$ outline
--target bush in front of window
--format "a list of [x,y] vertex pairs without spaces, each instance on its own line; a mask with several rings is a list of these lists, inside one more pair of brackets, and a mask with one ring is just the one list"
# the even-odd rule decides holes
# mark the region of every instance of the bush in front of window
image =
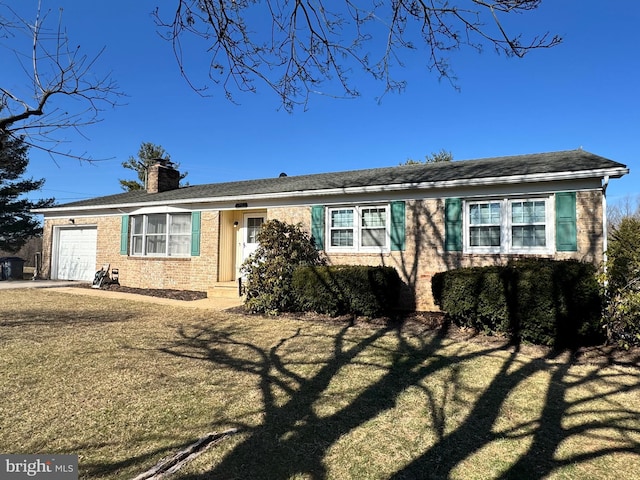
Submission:
[[291,285],[294,270],[301,265],[322,265],[324,261],[308,234],[302,230],[300,225],[291,225],[275,219],[265,222],[262,226],[257,236],[259,246],[253,254],[249,256],[240,268],[246,280],[246,287],[245,308],[254,313],[263,313],[275,315],[281,312],[294,310],[295,301]]
[[314,267],[300,267],[295,270],[292,284],[298,310],[303,311],[311,311],[334,316],[346,314],[364,316],[372,318],[384,315],[391,315],[397,310],[402,282],[397,272],[393,267],[373,266],[318,266]]
[[511,262],[505,266],[478,267],[453,270],[436,274],[432,282],[432,290],[436,304],[457,324],[490,334],[507,335],[515,342],[525,342],[562,348],[573,348],[583,345],[602,343],[603,337],[600,322],[602,299],[598,286],[595,266],[574,260],[560,261],[545,259],[526,259]]
[[457,323],[486,334],[492,334],[509,331],[509,308],[504,290],[504,284],[502,276],[502,267],[495,266],[483,267],[462,268],[436,274],[432,279],[432,290],[436,304]]

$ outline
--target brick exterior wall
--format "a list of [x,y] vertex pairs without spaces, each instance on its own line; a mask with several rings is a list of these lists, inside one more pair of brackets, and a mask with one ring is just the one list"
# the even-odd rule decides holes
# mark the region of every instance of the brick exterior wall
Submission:
[[[406,207],[406,250],[380,254],[327,254],[329,262],[336,265],[385,265],[395,267],[407,286],[402,299],[405,307],[420,310],[436,310],[431,291],[431,278],[437,272],[459,267],[480,266],[506,263],[514,255],[481,255],[456,252],[444,252],[444,200],[407,200]],[[187,258],[135,257],[120,255],[121,216],[75,218],[75,225],[98,225],[96,271],[103,263],[110,263],[112,268],[118,268],[122,285],[145,288],[164,288],[209,291],[218,280],[220,216],[218,212],[202,212],[201,229],[200,256]],[[560,252],[554,256],[559,259],[575,259],[600,264],[603,252],[602,209],[602,195],[600,191],[589,191],[577,193],[578,252]],[[311,207],[279,207],[268,209],[267,218],[295,224],[300,223],[305,231],[310,232]],[[69,225],[68,219],[49,219],[45,221],[43,249],[45,253],[43,276],[48,277],[51,270],[51,254],[53,227],[57,225]]]
[[309,234],[311,228],[310,224],[311,220],[311,211],[310,207],[277,207],[275,208],[270,208],[267,213],[267,220],[276,219],[289,224],[301,224],[301,228]]
[[[431,291],[431,279],[435,273],[455,268],[503,264],[519,255],[492,255],[464,254],[460,252],[446,252],[444,246],[444,200],[418,200],[406,202],[406,250],[380,254],[364,253],[330,253],[326,255],[332,265],[382,265],[395,267],[407,287],[402,299],[405,308],[426,311],[437,310]],[[602,195],[600,191],[578,192],[576,198],[578,246],[578,252],[559,252],[553,257],[559,259],[573,259],[600,264],[603,254],[602,206]],[[269,218],[275,218],[290,223],[301,223],[306,232],[310,232],[310,207],[269,209]]]
[[[119,280],[122,285],[140,288],[158,288],[206,291],[217,282],[219,212],[201,212],[201,236],[200,255],[186,258],[170,257],[135,257],[120,254],[121,216],[75,218],[75,225],[97,225],[97,248],[96,271],[107,263],[119,270]],[[51,273],[53,231],[55,226],[69,226],[68,219],[51,219],[45,221],[43,244],[44,259],[42,277],[49,278]]]
[[180,173],[172,167],[168,166],[164,160],[159,160],[158,162],[148,168],[147,187],[147,193],[157,193],[176,189],[179,187]]

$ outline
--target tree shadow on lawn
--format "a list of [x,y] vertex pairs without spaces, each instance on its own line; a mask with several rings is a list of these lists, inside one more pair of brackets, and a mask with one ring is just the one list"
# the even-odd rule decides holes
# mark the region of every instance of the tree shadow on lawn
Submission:
[[[639,410],[629,410],[615,401],[615,395],[627,392],[638,391],[640,376],[637,371],[633,373],[616,372],[604,373],[597,369],[583,378],[574,377],[569,371],[573,364],[570,357],[566,360],[552,364],[553,356],[518,364],[514,350],[484,391],[477,399],[465,421],[390,478],[395,479],[448,478],[455,467],[488,444],[502,439],[531,441],[527,451],[495,478],[506,479],[536,479],[545,478],[559,468],[576,464],[614,453],[639,453],[640,444],[637,439],[640,433]],[[501,414],[501,408],[506,397],[520,384],[541,371],[552,371],[541,414],[535,421],[519,424],[502,431],[496,430],[495,425]],[[559,459],[558,450],[562,442],[582,435],[599,440],[600,447]],[[594,394],[571,401],[568,394],[570,389],[592,384]],[[600,399],[607,403],[607,408],[595,410],[584,409],[589,403]],[[618,383],[619,377],[635,376],[635,384]],[[579,417],[600,416],[597,420],[584,421]],[[597,392],[598,385],[608,385],[608,391]],[[610,433],[615,429],[625,440]]]
[[[160,350],[179,357],[210,361],[217,368],[255,375],[261,394],[263,421],[259,426],[235,425],[244,430],[247,437],[206,474],[184,477],[191,479],[215,478],[288,479],[296,475],[317,479],[330,478],[324,462],[327,452],[340,438],[378,416],[395,408],[399,396],[410,387],[420,388],[425,394],[435,442],[425,446],[423,453],[399,469],[391,478],[400,479],[449,478],[454,469],[489,444],[502,439],[527,440],[530,444],[526,452],[507,466],[499,478],[543,478],[558,468],[618,452],[638,454],[639,410],[630,410],[616,401],[615,395],[639,391],[640,377],[639,371],[595,370],[585,377],[574,377],[570,372],[573,362],[572,356],[523,359],[516,349],[509,353],[499,371],[476,398],[465,419],[447,432],[446,402],[455,401],[455,394],[437,394],[424,380],[436,372],[450,372],[451,390],[468,388],[460,378],[459,371],[463,363],[504,350],[504,344],[469,352],[462,347],[455,353],[443,351],[446,326],[436,335],[407,337],[400,329],[384,328],[374,331],[355,343],[348,334],[352,326],[347,325],[331,338],[332,350],[308,376],[295,373],[300,364],[287,356],[286,347],[303,334],[301,329],[267,350],[230,333],[206,325],[191,333],[180,330],[181,340]],[[358,363],[360,354],[377,347],[376,341],[391,335],[396,337],[397,346],[389,352],[390,363],[370,365],[370,369],[384,369],[383,374],[357,392],[351,402],[326,416],[319,416],[316,407],[331,383],[344,367]],[[539,372],[552,372],[540,417],[499,432],[496,426],[507,398],[514,390]],[[598,439],[597,447],[560,458],[557,453],[561,443],[575,436],[588,436]],[[590,388],[592,395],[571,399],[570,390],[582,386]],[[589,410],[594,401],[606,402],[606,408]],[[287,393],[286,402],[278,401],[276,389]]]
[[49,326],[53,327],[72,326],[89,326],[99,324],[106,324],[127,322],[136,318],[134,313],[125,312],[121,310],[117,312],[86,309],[69,309],[59,308],[43,309],[39,308],[35,309],[27,309],[19,311],[19,315],[0,319],[0,328],[21,328],[35,326]]
[[[133,468],[139,469],[141,465],[147,464],[149,469],[155,465],[158,459],[171,455],[176,452],[186,448],[198,439],[196,438],[182,443],[169,443],[165,446],[134,456],[116,462],[104,461],[102,462],[98,461],[90,462],[81,459],[79,467],[80,472],[84,478],[94,478],[109,477],[122,470]],[[104,443],[77,445],[73,451],[84,451],[109,447],[109,443]],[[157,437],[152,440],[162,440]],[[143,472],[136,472],[139,474]]]

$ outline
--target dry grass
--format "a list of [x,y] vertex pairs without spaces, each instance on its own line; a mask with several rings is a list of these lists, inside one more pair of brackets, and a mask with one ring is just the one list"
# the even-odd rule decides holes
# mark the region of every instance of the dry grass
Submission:
[[81,478],[129,479],[208,432],[238,427],[241,433],[218,444],[175,476],[184,479],[328,479],[445,478],[464,479],[519,478],[596,479],[625,478],[640,470],[640,373],[635,367],[575,364],[569,355],[554,358],[521,354],[497,345],[457,341],[444,335],[304,322],[290,319],[275,320],[82,296],[48,290],[0,291],[0,453],[78,453]]

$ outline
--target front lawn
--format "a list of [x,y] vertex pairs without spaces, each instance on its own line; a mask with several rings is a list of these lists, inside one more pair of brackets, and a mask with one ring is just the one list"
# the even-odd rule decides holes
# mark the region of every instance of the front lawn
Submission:
[[605,367],[574,362],[568,355],[546,356],[515,352],[496,343],[463,341],[435,332],[423,332],[254,317],[84,296],[48,290],[0,290],[0,453],[78,453],[81,478],[131,479],[209,432],[238,428],[240,432],[215,445],[172,477],[186,479],[446,479],[585,479],[628,478],[640,469],[640,370],[633,366],[614,365]]

